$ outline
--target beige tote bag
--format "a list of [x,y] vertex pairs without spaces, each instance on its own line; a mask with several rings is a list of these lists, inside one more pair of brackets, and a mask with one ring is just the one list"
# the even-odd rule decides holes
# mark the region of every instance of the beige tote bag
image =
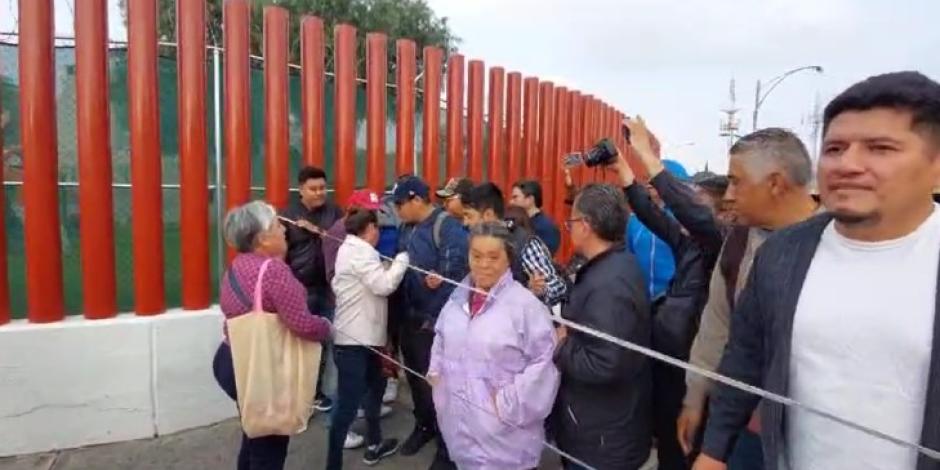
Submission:
[[250,438],[272,435],[294,435],[303,432],[311,415],[320,361],[321,345],[301,338],[289,330],[281,321],[277,314],[265,312],[262,307],[262,280],[270,260],[266,260],[261,267],[253,293],[253,308],[251,312],[227,320],[227,328],[232,354],[241,423],[245,434]]

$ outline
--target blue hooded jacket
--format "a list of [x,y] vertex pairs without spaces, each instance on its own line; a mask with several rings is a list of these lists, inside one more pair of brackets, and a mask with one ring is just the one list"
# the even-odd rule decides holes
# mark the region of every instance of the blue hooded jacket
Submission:
[[[665,293],[674,275],[675,269],[675,261],[672,251],[666,243],[657,237],[631,213],[627,226],[626,247],[634,255],[646,282],[649,299],[654,300]],[[689,175],[681,164],[673,160],[663,160],[664,167],[672,176],[681,181],[689,181]]]

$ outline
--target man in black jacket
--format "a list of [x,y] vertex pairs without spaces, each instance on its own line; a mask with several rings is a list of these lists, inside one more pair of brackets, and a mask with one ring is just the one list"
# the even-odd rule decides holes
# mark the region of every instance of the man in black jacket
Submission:
[[[718,372],[929,449],[940,450],[940,211],[931,196],[940,178],[940,84],[914,71],[875,76],[849,88],[828,105],[824,114],[824,137],[818,165],[818,184],[822,203],[830,212],[773,234],[758,251],[732,318],[731,333]],[[940,470],[940,461],[908,447],[860,432],[800,408],[788,407],[721,384],[713,390],[702,454],[693,467],[697,470],[721,470],[741,430],[760,401],[765,469],[773,470],[813,468],[854,469],[859,468]]]
[[[650,184],[658,193],[669,213],[655,203],[644,185],[637,181],[622,151],[612,167],[618,173],[630,206],[641,223],[671,248],[676,262],[675,274],[666,292],[653,306],[652,343],[655,350],[682,360],[688,360],[690,350],[708,294],[709,280],[723,242],[722,230],[712,209],[696,201],[696,195],[690,187],[679,181],[667,171],[652,149],[649,133],[641,118],[624,121],[631,131],[631,147],[650,175]],[[685,370],[657,361],[652,364],[654,391],[654,417],[653,426],[660,470],[683,470],[689,468],[689,463],[678,441],[676,426],[685,393]]]
[[[327,182],[325,172],[319,168],[309,166],[301,169],[298,175],[298,187],[299,197],[293,200],[288,207],[281,211],[281,216],[296,222],[296,224],[282,223],[286,228],[286,235],[288,246],[285,262],[290,266],[295,277],[306,287],[308,308],[312,314],[320,315],[332,320],[334,308],[333,295],[327,278],[320,233],[325,232],[338,220],[343,217],[342,211],[338,206],[327,200]],[[329,411],[332,407],[331,399],[323,393],[324,388],[330,389],[333,380],[332,365],[328,350],[324,350],[321,372],[321,380],[318,380],[316,408],[321,411]]]
[[[651,446],[651,376],[649,362],[644,356],[590,335],[560,327],[558,331],[559,343],[554,360],[563,377],[552,418],[557,443],[561,449],[594,468],[628,470],[639,469],[649,457]],[[566,224],[576,251],[588,260],[580,270],[567,302],[563,304],[561,316],[569,320],[644,346],[650,345],[650,309],[643,278],[632,255],[623,248],[623,239],[627,218],[622,190],[610,185],[592,184],[583,188],[574,202],[571,215]],[[569,462],[567,468],[577,468]]]

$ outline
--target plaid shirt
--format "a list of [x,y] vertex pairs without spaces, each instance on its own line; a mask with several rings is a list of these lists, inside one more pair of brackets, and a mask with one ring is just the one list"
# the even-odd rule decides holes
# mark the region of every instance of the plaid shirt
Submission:
[[550,306],[559,303],[567,293],[567,285],[555,267],[552,261],[552,256],[548,248],[542,240],[537,237],[531,237],[523,249],[521,255],[523,269],[529,277],[539,274],[546,278],[546,288],[544,293],[538,297],[546,304]]

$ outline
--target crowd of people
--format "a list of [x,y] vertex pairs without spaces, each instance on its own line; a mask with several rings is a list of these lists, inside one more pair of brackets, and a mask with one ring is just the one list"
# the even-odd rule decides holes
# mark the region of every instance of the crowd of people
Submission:
[[[654,450],[662,470],[940,469],[940,462],[915,447],[940,450],[940,215],[932,195],[940,183],[940,84],[918,73],[902,72],[871,77],[845,90],[825,107],[823,144],[815,173],[807,148],[791,130],[766,128],[740,138],[730,149],[727,176],[688,173],[679,163],[662,157],[642,118],[626,119],[631,144],[604,167],[617,175],[618,184],[593,183],[577,189],[567,174],[569,210],[562,214],[543,213],[543,187],[528,179],[504,189],[492,183],[455,178],[435,191],[416,175],[401,175],[386,197],[364,189],[355,191],[342,209],[327,197],[327,175],[315,167],[299,172],[299,197],[280,214],[260,201],[230,211],[224,223],[225,237],[238,252],[221,286],[221,307],[227,319],[252,311],[251,294],[298,336],[324,344],[316,407],[329,414],[327,469],[341,469],[344,451],[365,445],[362,461],[370,466],[395,454],[414,455],[433,441],[438,449],[430,469],[532,469],[540,466],[546,441],[561,452],[564,469],[640,469]],[[819,409],[857,424],[853,427],[707,378],[590,333],[597,331]],[[238,469],[283,469],[288,436],[243,437]],[[404,372],[413,404],[414,429],[404,440],[382,438],[381,420]],[[214,372],[223,390],[237,400],[227,338],[215,354]],[[576,254],[569,260],[558,260],[561,236],[562,225]],[[349,431],[357,414],[367,422],[365,437]],[[646,170],[642,182],[634,173],[629,158]],[[858,428],[871,428],[895,438],[889,441]],[[584,328],[568,328],[552,320],[559,317]],[[398,357],[410,372],[397,370]]]

